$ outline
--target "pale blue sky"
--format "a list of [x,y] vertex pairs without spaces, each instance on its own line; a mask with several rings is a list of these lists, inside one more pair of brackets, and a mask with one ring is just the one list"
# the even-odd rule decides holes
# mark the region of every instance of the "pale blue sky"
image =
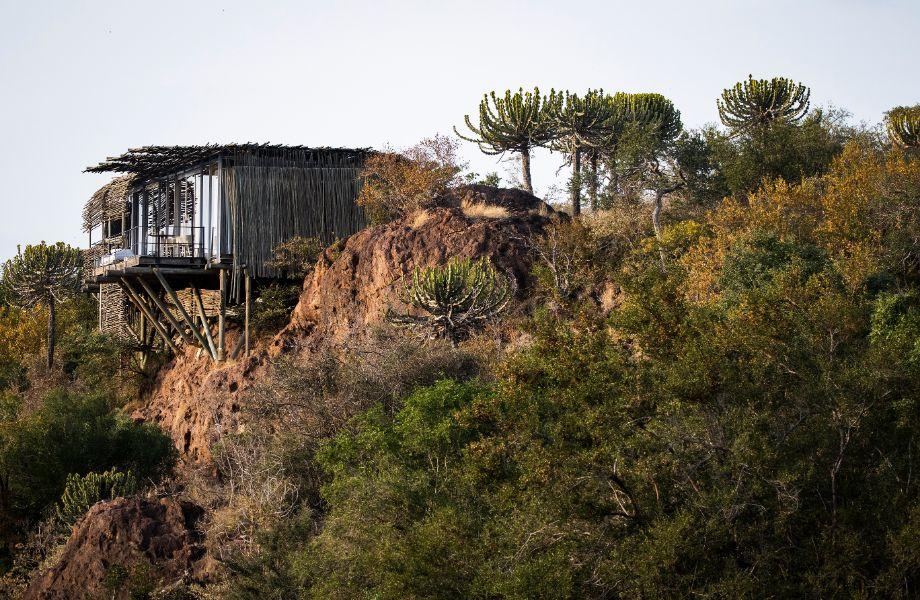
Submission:
[[[0,259],[14,254],[16,244],[44,240],[86,244],[79,225],[82,203],[109,177],[81,173],[84,167],[138,145],[246,141],[345,146],[405,146],[436,132],[448,133],[475,109],[483,91],[521,86],[661,92],[674,100],[688,126],[716,121],[715,99],[723,88],[747,76],[788,75],[811,85],[813,104],[831,103],[850,110],[857,120],[876,122],[891,105],[920,102],[920,0],[733,1],[431,2],[125,2],[0,0]],[[542,153],[535,157],[534,178],[538,193],[554,184],[559,158]],[[463,152],[476,172],[506,169],[467,144]]]

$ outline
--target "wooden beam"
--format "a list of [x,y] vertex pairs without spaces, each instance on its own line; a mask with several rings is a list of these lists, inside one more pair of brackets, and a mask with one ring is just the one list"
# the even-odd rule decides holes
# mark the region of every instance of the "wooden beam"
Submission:
[[199,288],[193,285],[192,290],[198,313],[212,356],[217,357],[217,352],[208,322]]
[[119,280],[119,282],[128,294],[129,298],[142,313],[146,315],[151,324],[169,348],[177,355],[179,354],[178,350],[172,340],[167,334],[162,325],[156,318],[137,293],[126,279]]
[[223,362],[225,355],[225,319],[227,295],[226,285],[227,281],[227,276],[226,269],[219,269],[219,286],[220,296],[218,322],[218,360]]
[[143,288],[150,297],[159,310],[164,314],[171,325],[189,345],[194,345],[194,341],[185,331],[183,327],[181,327],[178,321],[171,312],[155,293],[143,278],[137,278]]
[[137,336],[141,350],[137,353],[139,354],[138,363],[142,370],[146,368],[147,358],[147,354],[146,350],[147,344],[147,335],[145,321],[145,317],[143,313],[140,313],[138,319],[138,329]]
[[[176,293],[159,270],[155,268],[154,272],[160,283],[171,299],[177,308],[180,315],[190,329],[202,348],[210,353],[210,347],[208,343],[196,326],[180,301]],[[216,360],[216,356],[211,354],[212,359]]]

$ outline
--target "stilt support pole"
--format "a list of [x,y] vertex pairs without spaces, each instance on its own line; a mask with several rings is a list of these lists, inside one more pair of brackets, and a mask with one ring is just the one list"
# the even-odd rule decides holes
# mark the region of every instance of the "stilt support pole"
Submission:
[[244,269],[245,281],[245,303],[244,326],[244,330],[243,334],[244,338],[244,350],[245,356],[249,356],[250,352],[250,326],[251,304],[251,278],[248,267]]
[[197,286],[192,286],[192,292],[204,333],[212,356],[217,357],[217,352],[207,319],[200,291]]
[[219,270],[219,289],[220,293],[218,323],[218,360],[222,362],[225,358],[225,324],[227,296],[227,271],[224,267]]
[[216,360],[216,356],[211,353],[209,343],[198,329],[190,316],[180,301],[177,294],[158,268],[154,268],[154,273],[160,282],[161,285],[168,295],[177,309],[186,325],[187,325],[198,342],[201,348],[210,354],[212,359]]
[[119,282],[128,294],[129,298],[135,305],[147,318],[156,331],[161,337],[166,345],[172,350],[174,354],[178,355],[178,350],[172,340],[168,335],[160,322],[155,317],[147,305],[126,279],[120,279]]

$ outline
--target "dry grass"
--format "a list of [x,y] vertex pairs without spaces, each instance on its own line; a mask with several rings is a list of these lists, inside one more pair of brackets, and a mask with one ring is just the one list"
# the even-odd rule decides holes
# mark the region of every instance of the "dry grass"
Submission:
[[500,219],[508,217],[509,213],[507,209],[501,206],[470,202],[465,199],[461,202],[461,210],[467,217],[474,218]]
[[420,209],[414,214],[412,219],[409,224],[412,229],[416,230],[422,227],[430,220],[431,214],[430,212],[424,209]]
[[544,217],[549,217],[553,214],[553,210],[546,202],[540,202],[538,206],[530,210],[530,214],[533,214]]

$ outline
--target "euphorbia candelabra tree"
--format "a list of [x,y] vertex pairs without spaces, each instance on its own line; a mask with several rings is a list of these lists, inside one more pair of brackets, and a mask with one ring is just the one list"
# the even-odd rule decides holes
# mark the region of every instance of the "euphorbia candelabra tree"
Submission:
[[589,90],[583,97],[573,93],[565,92],[563,101],[556,101],[553,105],[552,119],[554,134],[553,147],[567,154],[572,166],[572,178],[570,182],[570,193],[572,213],[575,217],[581,213],[581,183],[580,176],[582,152],[586,149],[595,148],[605,143],[606,138],[609,133],[610,105],[603,90]]
[[3,284],[12,301],[22,307],[29,307],[41,304],[47,306],[49,312],[47,338],[47,365],[49,369],[53,364],[55,346],[56,304],[74,295],[80,290],[81,254],[79,250],[61,242],[51,245],[42,242],[37,245],[29,245],[6,263],[3,269]]
[[478,126],[473,124],[469,115],[465,115],[465,123],[473,133],[474,137],[467,137],[454,129],[460,138],[477,144],[482,152],[493,155],[509,152],[520,153],[522,163],[522,182],[525,190],[533,194],[530,164],[530,151],[534,148],[547,144],[552,138],[551,122],[547,118],[548,111],[557,96],[553,91],[549,97],[541,97],[538,87],[531,92],[524,92],[522,88],[516,92],[506,91],[503,97],[498,97],[494,91],[485,95],[480,104]]
[[797,83],[788,78],[776,77],[769,80],[764,79],[756,80],[750,75],[747,81],[737,83],[731,88],[725,89],[717,103],[721,122],[735,132],[767,127],[777,122],[784,123],[796,123],[804,117],[809,107],[810,89],[801,83]]
[[402,324],[426,328],[436,336],[446,338],[455,343],[463,336],[497,315],[505,308],[511,297],[511,289],[508,279],[497,271],[486,258],[475,261],[468,259],[453,258],[446,265],[427,269],[416,268],[406,289],[406,299],[408,303],[423,312],[424,316],[400,315],[390,314],[391,320]]
[[887,113],[886,123],[889,136],[893,144],[902,148],[920,148],[920,104],[910,107],[899,106],[892,109]]

